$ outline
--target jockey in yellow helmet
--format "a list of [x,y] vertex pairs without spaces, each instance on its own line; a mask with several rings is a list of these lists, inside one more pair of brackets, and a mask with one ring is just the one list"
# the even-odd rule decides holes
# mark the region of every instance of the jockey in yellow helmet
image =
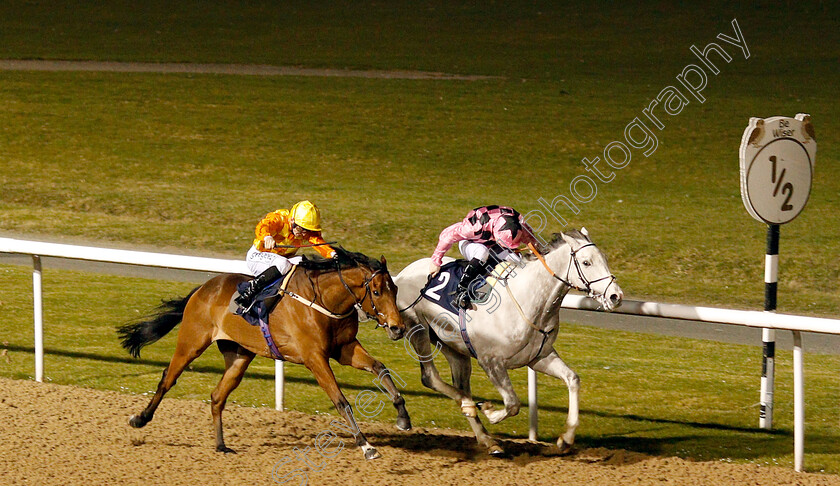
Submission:
[[300,262],[300,257],[290,258],[294,256],[300,247],[311,246],[320,254],[326,258],[335,258],[336,251],[327,244],[321,235],[320,210],[308,200],[297,202],[290,210],[282,209],[269,213],[257,224],[253,244],[246,257],[246,264],[256,278],[251,281],[247,289],[236,299],[236,303],[249,309],[254,296],[287,273],[293,264]]

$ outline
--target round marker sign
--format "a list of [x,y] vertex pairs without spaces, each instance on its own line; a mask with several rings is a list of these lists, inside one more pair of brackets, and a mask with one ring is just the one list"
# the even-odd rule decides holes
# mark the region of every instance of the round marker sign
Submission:
[[808,201],[812,182],[816,148],[813,128],[808,115],[800,114],[795,118],[775,117],[766,119],[752,118],[743,136],[740,151],[741,179],[741,195],[747,210],[755,219],[770,224],[784,224],[798,216]]

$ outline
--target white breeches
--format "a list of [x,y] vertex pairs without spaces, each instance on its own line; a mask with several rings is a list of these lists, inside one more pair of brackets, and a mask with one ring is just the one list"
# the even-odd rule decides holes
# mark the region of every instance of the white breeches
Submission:
[[[490,248],[481,243],[472,242],[465,240],[459,241],[459,249],[464,258],[468,260],[477,259],[483,263],[486,263],[490,253]],[[518,264],[521,262],[521,257],[517,254],[509,250],[503,250],[495,254],[499,261],[510,261],[511,263]],[[498,249],[498,245],[495,245]]]
[[299,256],[288,258],[281,255],[270,252],[261,252],[253,245],[248,252],[246,258],[246,265],[255,277],[272,266],[276,267],[284,275],[290,270],[292,265],[297,265],[303,257]]

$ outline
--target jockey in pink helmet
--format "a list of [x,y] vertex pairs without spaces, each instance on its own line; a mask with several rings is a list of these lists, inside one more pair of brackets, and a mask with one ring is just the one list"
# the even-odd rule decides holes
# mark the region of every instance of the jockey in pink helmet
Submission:
[[464,219],[444,229],[440,234],[438,244],[432,256],[429,273],[433,276],[439,272],[444,254],[458,241],[460,253],[470,262],[459,282],[456,302],[458,307],[465,309],[470,308],[469,286],[478,276],[484,273],[486,263],[491,253],[500,261],[507,260],[519,264],[520,258],[517,251],[521,245],[536,244],[532,230],[517,211],[509,207],[495,206],[482,206],[470,211]]

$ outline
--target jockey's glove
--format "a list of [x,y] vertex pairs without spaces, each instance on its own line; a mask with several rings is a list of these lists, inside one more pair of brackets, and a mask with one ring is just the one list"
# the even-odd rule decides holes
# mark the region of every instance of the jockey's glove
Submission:
[[276,244],[275,239],[270,235],[266,235],[263,240],[264,248],[270,250],[274,248]]

